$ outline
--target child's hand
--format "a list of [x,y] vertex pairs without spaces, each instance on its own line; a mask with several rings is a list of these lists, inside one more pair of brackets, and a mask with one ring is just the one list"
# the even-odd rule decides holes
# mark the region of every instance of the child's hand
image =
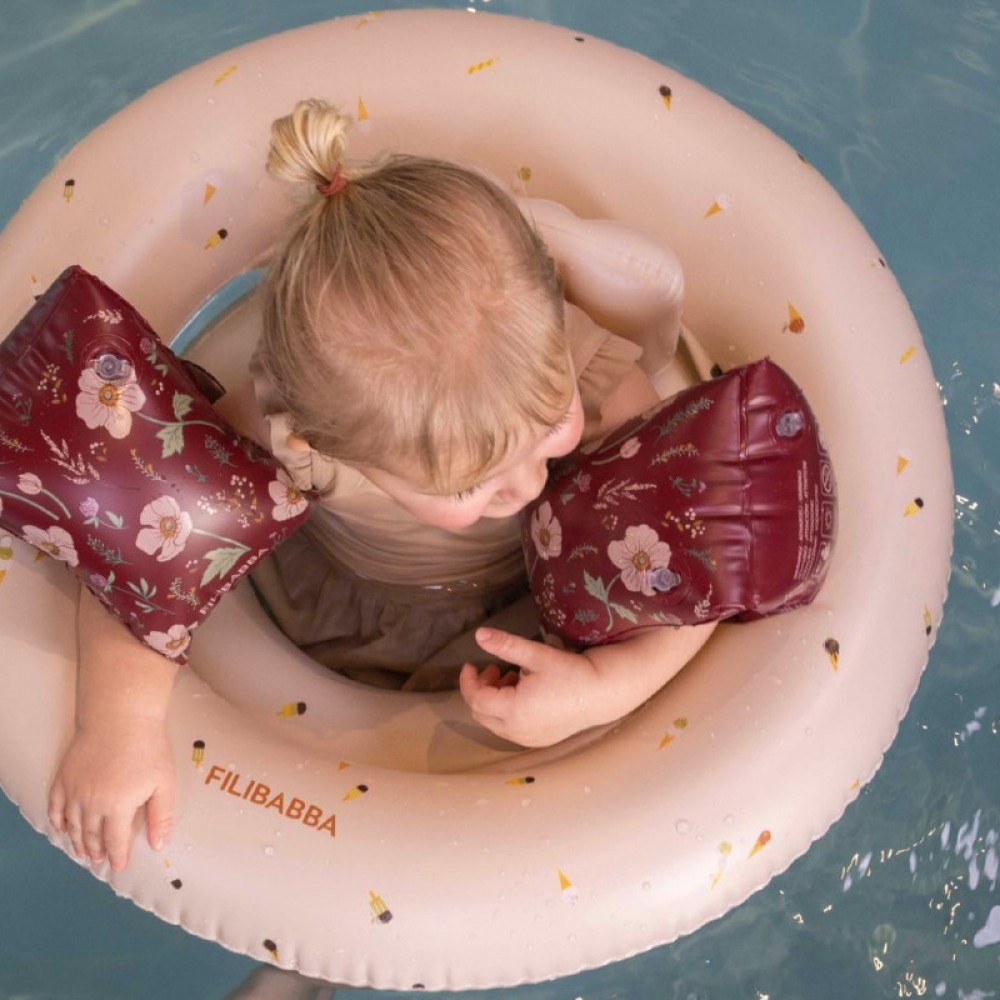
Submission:
[[495,629],[478,629],[475,639],[485,651],[521,668],[519,673],[491,665],[478,674],[473,665],[465,664],[459,677],[461,691],[476,721],[497,735],[526,746],[548,746],[585,729],[615,721],[638,707],[667,683],[703,646],[718,623],[678,628],[661,625],[640,631],[621,642],[590,648],[579,654],[560,650]]
[[503,671],[495,664],[488,665],[481,673],[471,664],[464,665],[459,678],[460,690],[476,721],[497,735],[524,746],[538,747],[551,745],[587,728],[610,720],[601,714],[600,699],[594,697],[598,686],[598,678],[594,666],[585,655],[564,651],[496,629],[483,629],[476,631],[476,640],[485,651],[519,667],[520,671]]
[[78,730],[61,763],[50,792],[49,817],[56,831],[68,833],[77,856],[98,865],[108,857],[113,871],[123,870],[128,863],[133,835],[145,805],[148,842],[155,851],[161,849],[172,829],[175,785],[174,766],[163,724],[145,719],[116,718],[99,727]]

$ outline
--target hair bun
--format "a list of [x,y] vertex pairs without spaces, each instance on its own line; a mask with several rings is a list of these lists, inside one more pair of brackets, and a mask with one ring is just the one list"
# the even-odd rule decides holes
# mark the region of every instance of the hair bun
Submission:
[[346,149],[348,132],[354,120],[348,115],[342,114],[336,106],[320,99],[309,99],[298,102],[291,113],[274,121],[271,128],[271,140],[267,163],[268,172],[279,179],[316,186],[328,184],[335,175]]

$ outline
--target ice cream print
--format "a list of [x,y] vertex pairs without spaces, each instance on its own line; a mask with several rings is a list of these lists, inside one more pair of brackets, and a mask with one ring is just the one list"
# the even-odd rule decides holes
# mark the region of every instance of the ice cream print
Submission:
[[0,441],[0,516],[6,529],[77,572],[82,582],[149,646],[176,662],[185,661],[193,630],[227,589],[301,520],[309,503],[271,458],[231,430],[210,405],[220,389],[208,375],[184,366],[129,304],[81,268],[69,268],[35,304],[3,346],[0,356],[0,410],[6,430]]
[[[42,312],[0,350],[0,597],[6,647],[0,661],[0,782],[35,828],[47,824],[45,790],[74,721],[68,707],[80,656],[70,601],[80,579],[162,650],[163,666],[191,658],[176,675],[168,740],[178,779],[177,828],[162,854],[138,837],[128,869],[93,873],[152,912],[279,970],[384,990],[480,991],[569,975],[692,933],[768,883],[838,819],[880,762],[936,635],[949,567],[952,497],[938,390],[904,299],[849,211],[787,145],[674,70],[567,29],[497,14],[404,10],[307,26],[216,57],[155,89],[69,152],[16,217],[0,278],[8,330],[37,297]],[[336,98],[347,105],[364,93],[369,141],[475,160],[511,183],[586,214],[582,263],[621,263],[618,220],[636,220],[676,251],[688,272],[680,346],[670,357],[644,342],[642,354],[664,395],[707,378],[559,465],[520,528],[545,629],[568,644],[602,643],[657,622],[764,615],[810,602],[793,613],[716,630],[696,661],[625,719],[551,752],[485,742],[458,693],[385,691],[318,668],[272,624],[248,582],[225,589],[308,509],[297,477],[267,465],[213,413],[211,386],[166,349],[121,296],[76,277],[60,292],[40,294],[70,260],[101,269],[166,338],[270,247],[291,205],[259,188],[261,135],[278,94],[330,94],[330,53],[336,54]],[[255,333],[221,321],[190,349],[237,388]],[[604,301],[599,272],[580,266],[563,276],[579,299]],[[476,145],[513,106],[521,109],[517,142]],[[993,940],[1000,923],[984,907],[970,931]],[[402,76],[417,36],[427,73]],[[862,422],[870,399],[893,418]],[[734,494],[749,502],[724,533]],[[759,542],[752,568],[729,559]],[[623,168],[601,171],[595,148]],[[192,628],[219,597],[208,628]],[[866,586],[875,566],[889,586]],[[761,253],[761,221],[773,239]]]

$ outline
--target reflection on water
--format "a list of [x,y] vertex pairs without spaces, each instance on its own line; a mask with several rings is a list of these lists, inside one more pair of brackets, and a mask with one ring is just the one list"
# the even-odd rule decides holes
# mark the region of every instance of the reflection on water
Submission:
[[[913,841],[853,855],[843,869],[842,891],[860,898],[860,906],[877,908],[880,913],[895,909],[891,922],[878,923],[868,940],[868,957],[876,977],[893,983],[893,995],[903,997],[931,995],[960,998],[996,996],[990,989],[1000,980],[995,946],[1000,944],[1000,898],[997,894],[1000,863],[997,850],[1000,813],[994,803],[987,809],[978,809],[967,819],[946,820],[928,829]],[[901,892],[916,892],[927,901],[923,908],[886,907],[885,898]],[[985,710],[978,710],[958,738],[963,741],[981,728]],[[996,736],[996,721],[990,727]]]

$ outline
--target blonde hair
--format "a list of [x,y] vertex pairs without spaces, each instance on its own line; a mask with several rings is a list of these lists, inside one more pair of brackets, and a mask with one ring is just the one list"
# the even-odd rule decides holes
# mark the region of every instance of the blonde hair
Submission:
[[555,425],[569,407],[575,386],[563,326],[563,301],[558,273],[542,242],[508,195],[479,173],[445,161],[396,154],[368,164],[346,166],[343,162],[350,119],[325,102],[309,99],[273,124],[268,170],[277,177],[323,190],[337,176],[347,184],[329,196],[311,191],[287,245],[272,263],[265,287],[264,334],[258,359],[287,405],[295,432],[317,451],[348,462],[379,467],[445,493],[469,487],[503,459],[533,425]]

